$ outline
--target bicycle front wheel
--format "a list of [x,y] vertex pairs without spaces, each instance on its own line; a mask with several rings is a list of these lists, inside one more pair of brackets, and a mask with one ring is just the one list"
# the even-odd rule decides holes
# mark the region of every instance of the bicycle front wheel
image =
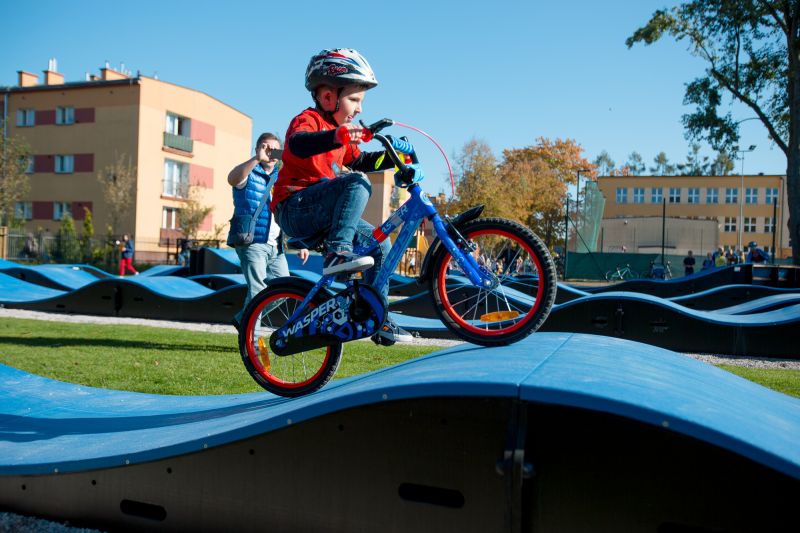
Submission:
[[499,218],[485,218],[471,221],[458,228],[466,240],[476,246],[473,256],[481,267],[496,276],[499,283],[492,289],[475,287],[458,268],[450,253],[443,246],[433,260],[433,271],[430,288],[438,314],[448,329],[466,341],[485,346],[507,345],[516,342],[538,329],[546,319],[554,302],[557,288],[555,265],[544,243],[529,229],[515,222]]
[[[268,391],[281,396],[294,397],[310,393],[324,386],[334,375],[338,367],[343,350],[341,343],[286,356],[279,356],[271,352],[269,342],[271,334],[285,323],[300,305],[311,288],[294,283],[282,285],[269,286],[253,299],[244,312],[239,340],[240,353],[245,367],[256,382]],[[311,308],[316,307],[327,298],[319,292],[310,304]]]

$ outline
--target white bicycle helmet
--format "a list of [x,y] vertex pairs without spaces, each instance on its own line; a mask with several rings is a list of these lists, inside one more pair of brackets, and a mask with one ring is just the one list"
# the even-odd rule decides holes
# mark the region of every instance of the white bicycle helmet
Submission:
[[319,85],[328,85],[339,88],[354,84],[362,85],[369,89],[378,85],[374,72],[365,58],[355,50],[346,48],[323,50],[312,57],[308,65],[305,76],[305,86],[312,94]]

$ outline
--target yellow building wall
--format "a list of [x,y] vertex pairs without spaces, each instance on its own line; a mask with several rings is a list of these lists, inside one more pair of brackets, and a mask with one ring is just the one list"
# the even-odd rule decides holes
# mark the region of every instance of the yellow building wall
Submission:
[[[247,159],[251,151],[252,121],[250,117],[203,93],[158,80],[141,77],[142,90],[140,103],[139,168],[139,186],[137,192],[137,201],[140,205],[137,215],[136,229],[137,241],[141,241],[139,250],[159,241],[163,207],[181,208],[185,203],[180,200],[163,196],[164,165],[167,159],[213,169],[213,187],[196,189],[201,193],[198,199],[202,205],[214,207],[211,216],[211,225],[226,225],[232,214],[233,207],[230,187],[227,183],[227,174],[236,165]],[[214,145],[195,140],[191,156],[163,149],[167,112],[213,125],[215,130]],[[199,237],[204,238],[213,236],[210,231],[201,231]],[[220,237],[224,240],[227,235],[227,226]]]
[[[104,234],[106,225],[110,222],[109,212],[102,200],[102,190],[96,175],[113,162],[115,153],[129,153],[135,163],[137,155],[138,85],[122,85],[56,89],[46,89],[34,92],[13,93],[9,96],[8,123],[8,136],[17,136],[26,141],[35,155],[52,154],[79,154],[90,153],[94,155],[93,171],[62,174],[51,172],[37,172],[30,175],[31,190],[27,201],[91,201],[93,205],[93,223],[97,234]],[[72,106],[76,108],[95,108],[95,122],[64,125],[36,125],[32,127],[16,127],[16,109],[50,110],[60,106]],[[61,221],[37,219],[26,223],[26,230],[35,231],[40,227],[51,234],[57,232]],[[134,205],[130,212],[120,221],[125,227],[132,228],[135,209]]]
[[[651,203],[651,188],[662,188],[663,197],[667,199],[666,217],[709,219],[717,219],[719,231],[718,243],[723,246],[737,247],[741,222],[739,199],[743,200],[746,188],[758,188],[757,204],[742,203],[742,218],[753,217],[757,219],[756,232],[742,232],[742,246],[753,240],[761,246],[772,246],[772,234],[764,232],[765,219],[773,217],[773,205],[765,203],[765,188],[778,188],[778,201],[776,221],[776,246],[779,251],[779,258],[789,252],[788,235],[786,228],[788,212],[788,200],[784,190],[785,177],[777,175],[744,175],[742,189],[742,177],[738,175],[725,176],[607,176],[598,178],[598,187],[606,199],[603,219],[629,217],[660,217],[662,213],[662,203]],[[688,188],[700,188],[700,203],[688,204]],[[725,204],[727,187],[737,189],[739,197],[735,204]],[[718,188],[718,204],[706,204],[707,188]],[[681,188],[681,203],[669,203],[669,188]],[[737,232],[725,231],[724,224],[726,217],[737,219]],[[644,203],[634,204],[634,188],[645,188]],[[617,203],[617,188],[627,188],[627,203]]]

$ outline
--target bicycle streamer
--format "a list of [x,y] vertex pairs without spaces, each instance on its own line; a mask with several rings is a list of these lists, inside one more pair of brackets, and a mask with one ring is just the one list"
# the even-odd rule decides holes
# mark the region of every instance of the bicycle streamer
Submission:
[[270,348],[276,356],[284,356],[327,346],[336,343],[341,343],[368,337],[376,333],[386,320],[388,313],[388,304],[385,297],[369,285],[356,282],[314,308],[308,309],[302,314],[279,329],[270,338]]

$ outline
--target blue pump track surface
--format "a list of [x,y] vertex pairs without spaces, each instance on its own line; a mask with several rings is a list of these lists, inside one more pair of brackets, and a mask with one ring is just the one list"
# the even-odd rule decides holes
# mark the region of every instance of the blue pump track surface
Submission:
[[266,393],[214,396],[165,396],[104,390],[54,381],[0,365],[0,475],[29,475],[75,472],[135,464],[197,452],[277,430],[338,411],[399,399],[455,397],[498,397],[577,408],[620,416],[707,442],[800,480],[800,400],[780,394],[701,362],[643,344],[587,335],[538,333],[515,345],[489,349],[464,344],[366,375],[335,381],[317,393],[296,399],[286,399]]

